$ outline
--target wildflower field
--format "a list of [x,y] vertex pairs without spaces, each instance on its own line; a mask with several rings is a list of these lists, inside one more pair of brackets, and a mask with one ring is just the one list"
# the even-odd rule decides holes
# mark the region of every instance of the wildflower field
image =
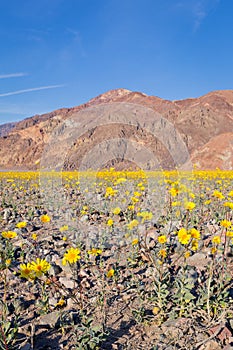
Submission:
[[51,173],[29,172],[0,172],[0,349],[152,349],[229,349],[233,342],[233,198],[233,171],[228,171],[154,172],[132,171],[116,171],[112,168],[108,170],[81,173],[75,172]]

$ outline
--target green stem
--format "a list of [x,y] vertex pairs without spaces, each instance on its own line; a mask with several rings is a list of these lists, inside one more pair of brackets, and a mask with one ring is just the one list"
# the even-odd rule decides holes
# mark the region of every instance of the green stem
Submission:
[[207,309],[208,317],[210,317],[210,289],[212,280],[213,270],[213,260],[210,267],[210,273],[207,286]]
[[5,348],[5,350],[8,350],[8,347],[6,337],[2,326],[1,325],[0,323],[0,330],[1,336],[3,340]]

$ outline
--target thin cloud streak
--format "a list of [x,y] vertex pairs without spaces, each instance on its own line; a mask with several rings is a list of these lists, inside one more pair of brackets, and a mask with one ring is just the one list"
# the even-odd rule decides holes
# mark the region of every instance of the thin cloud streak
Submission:
[[181,0],[176,3],[175,7],[184,10],[188,13],[192,15],[193,19],[193,31],[194,33],[198,31],[201,26],[203,22],[212,10],[217,8],[217,7],[220,2],[220,0],[189,0],[189,2],[182,0]]
[[0,75],[0,79],[12,78],[17,77],[21,77],[29,75],[26,73],[11,73],[9,74],[4,74]]
[[44,90],[49,89],[60,88],[66,86],[63,84],[61,85],[52,85],[39,87],[26,89],[20,90],[15,91],[6,93],[0,94],[0,97],[12,96],[13,95],[23,94],[29,92]]

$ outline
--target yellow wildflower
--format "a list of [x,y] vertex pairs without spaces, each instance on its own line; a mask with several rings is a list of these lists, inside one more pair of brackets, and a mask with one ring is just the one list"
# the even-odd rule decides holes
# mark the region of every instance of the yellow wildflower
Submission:
[[194,202],[186,202],[184,205],[185,209],[191,211],[196,207],[194,206],[196,206]]
[[140,212],[136,215],[142,217],[142,223],[145,223],[143,222],[148,221],[152,219],[153,215],[152,213],[147,211],[142,211],[144,212]]
[[50,269],[51,265],[44,259],[37,258],[35,262],[34,261],[30,264],[31,268],[31,269],[35,274],[36,277],[40,277]]
[[121,213],[121,209],[118,207],[117,207],[113,209],[113,214],[115,215],[119,215]]
[[233,202],[225,202],[224,205],[226,207],[230,207],[228,208],[233,209]]
[[2,237],[8,239],[12,239],[16,237],[17,237],[17,233],[13,231],[5,231],[3,232],[2,233]]
[[176,197],[177,196],[179,192],[178,188],[172,187],[169,191],[171,195],[171,196]]
[[138,226],[139,223],[138,220],[135,219],[133,220],[128,224],[127,225],[128,229],[132,230],[133,229]]
[[138,244],[139,241],[138,238],[134,238],[136,239],[133,239],[132,244],[133,246]]
[[219,191],[218,190],[214,190],[213,194],[211,195],[214,197],[220,199],[224,199],[225,198],[223,194]]
[[31,267],[31,264],[29,263],[25,264],[20,264],[20,277],[28,279],[32,279],[34,278],[33,271]]
[[186,245],[184,244],[188,244],[191,238],[191,234],[188,234],[186,229],[185,228],[181,228],[178,232],[178,239],[180,243]]
[[64,298],[61,298],[57,303],[55,306],[57,307],[61,307],[64,306],[65,302]]
[[159,249],[158,255],[163,258],[166,258],[167,257],[167,253],[165,249],[161,249],[160,251]]
[[226,220],[222,220],[220,223],[221,226],[227,228],[231,227],[232,224],[231,221]]
[[137,191],[136,191],[134,193],[134,197],[139,197],[143,195],[139,192]]
[[108,219],[107,224],[109,227],[112,227],[114,223],[113,219]]
[[217,248],[216,247],[212,247],[211,250],[211,254],[213,254],[213,255],[217,252]]
[[33,233],[31,236],[33,240],[37,240],[37,234]]
[[187,250],[184,254],[185,259],[188,259],[186,258],[190,257],[190,252],[188,251]]
[[221,243],[221,239],[220,236],[214,236],[212,239],[212,243],[217,244],[217,245]]
[[105,198],[111,197],[115,196],[115,195],[118,191],[113,189],[112,187],[107,187],[106,189]]
[[191,249],[192,251],[196,251],[198,248],[198,241],[197,240],[193,240],[191,245]]
[[174,201],[171,203],[173,207],[180,206],[181,204],[181,202],[179,201]]
[[198,240],[200,239],[200,233],[197,229],[193,228],[189,230],[189,234],[190,233],[192,238],[194,238]]
[[120,178],[116,180],[116,184],[120,184],[125,182],[128,181],[124,178]]
[[84,205],[82,208],[81,212],[80,210],[81,215],[86,215],[88,212],[88,208],[89,210],[88,206]]
[[11,259],[6,259],[5,264],[6,262],[6,266],[10,266],[11,263]]
[[158,238],[158,242],[161,244],[163,244],[167,242],[167,238],[166,235],[160,235]]
[[81,253],[80,249],[79,248],[75,248],[71,247],[73,248],[68,249],[66,253],[65,252],[64,256],[62,260],[62,263],[64,266],[68,263],[72,264],[76,263],[79,259],[81,259],[80,253]]
[[50,219],[49,215],[45,214],[46,215],[42,215],[40,218],[41,222],[44,223],[50,222],[51,218]]
[[156,306],[152,309],[152,313],[155,315],[159,314],[160,310],[160,308]]
[[128,210],[132,210],[133,211],[135,207],[134,205],[129,205],[128,208]]
[[226,234],[227,237],[233,237],[233,231],[227,231]]
[[109,278],[110,278],[114,275],[115,271],[114,269],[110,269],[110,271],[109,269],[106,275],[108,279]]
[[93,248],[90,250],[88,250],[88,254],[95,256],[97,256],[101,254],[102,252],[102,250],[100,249]]
[[63,225],[65,226],[60,227],[59,231],[62,232],[69,230],[68,229],[68,225]]
[[22,228],[26,227],[27,223],[28,222],[22,221],[24,222],[20,222],[16,224],[17,229],[18,228]]

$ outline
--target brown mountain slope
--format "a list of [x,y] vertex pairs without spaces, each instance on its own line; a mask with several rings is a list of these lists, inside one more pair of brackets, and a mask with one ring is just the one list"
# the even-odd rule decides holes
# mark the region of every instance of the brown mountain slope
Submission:
[[196,168],[207,169],[213,169],[213,158],[215,167],[222,169],[233,169],[233,133],[224,133],[226,134],[221,134],[214,137],[202,147],[196,151],[194,151],[191,157],[192,163],[198,167]]
[[0,125],[0,137],[6,136],[15,126],[17,124],[13,122],[10,123],[7,123]]
[[[134,92],[124,89],[115,89],[107,92],[92,99],[85,104],[69,109],[60,109],[44,115],[31,117],[17,123],[15,127],[5,136],[0,138],[0,165],[2,169],[33,169],[38,168],[41,157],[45,155],[46,144],[48,144],[51,133],[57,128],[57,141],[50,150],[52,157],[50,157],[51,167],[56,168],[56,154],[62,155],[65,169],[75,169],[79,167],[82,160],[92,152],[97,159],[100,154],[106,159],[106,165],[114,165],[121,162],[121,166],[142,163],[147,151],[151,152],[151,158],[155,157],[157,161],[157,167],[171,168],[178,164],[174,161],[173,149],[179,147],[179,140],[177,141],[178,134],[186,145],[192,161],[201,169],[214,169],[218,167],[224,169],[233,169],[233,90],[215,91],[200,97],[177,101],[169,101],[153,96],[149,96],[139,92]],[[64,121],[68,122],[75,118],[75,120],[85,124],[85,117],[88,121],[89,107],[101,114],[99,110],[100,106],[104,106],[105,113],[109,107],[109,115],[114,114],[116,108],[123,106],[119,116],[123,122],[109,125],[106,118],[105,123],[87,125],[84,134],[80,134],[78,139],[73,139],[72,147],[67,150],[65,145],[66,137],[62,134],[64,127]],[[168,129],[163,129],[158,125],[158,114],[174,125],[175,134],[170,142]],[[129,125],[124,106],[135,109],[135,125]],[[70,126],[70,133],[78,135],[80,126],[75,124]],[[151,123],[157,132],[158,137],[152,135],[148,129],[146,123]],[[129,141],[134,144],[135,152],[130,159],[129,152],[130,146],[125,140]],[[111,154],[114,141],[106,140],[119,139],[110,158],[104,152]],[[146,114],[150,113],[147,108],[152,109],[157,115],[153,122],[153,111],[151,118]],[[87,160],[87,167],[92,167],[95,158]],[[147,168],[151,166],[148,154]],[[158,134],[160,130],[163,135]]]

